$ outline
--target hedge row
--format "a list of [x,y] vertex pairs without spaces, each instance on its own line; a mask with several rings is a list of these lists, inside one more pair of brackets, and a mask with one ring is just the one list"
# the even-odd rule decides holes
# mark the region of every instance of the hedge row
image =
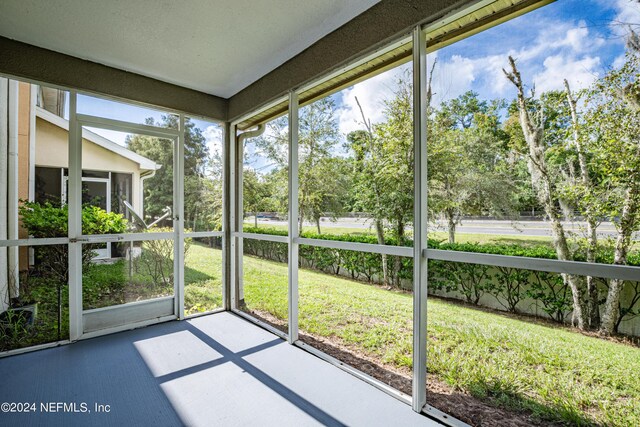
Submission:
[[[531,300],[552,319],[560,323],[564,322],[572,306],[572,295],[567,285],[560,274],[482,265],[429,260],[429,282],[430,292],[453,295],[471,304],[480,305],[482,298],[491,297],[505,310],[511,312],[524,311],[531,312],[522,306],[525,299]],[[348,276],[353,279],[373,283],[382,283],[382,256],[378,254],[305,245],[301,245],[299,253],[301,266],[336,275]],[[548,246],[529,246],[469,243],[445,243],[429,238],[428,248],[457,251],[551,259],[557,258],[554,250]],[[288,251],[286,244],[252,239],[244,239],[244,253],[280,262],[287,262]],[[388,271],[390,283],[400,283],[404,289],[412,289],[413,258],[388,256]],[[338,235],[303,232],[302,237],[327,240],[375,244],[379,243],[373,235]],[[621,318],[640,315],[640,301],[633,297],[629,304],[621,306]],[[287,236],[287,231],[270,228],[245,227],[243,232]],[[604,250],[596,256],[599,263],[612,263],[614,253]],[[640,254],[634,253],[629,256],[629,265],[640,265]],[[399,242],[392,238],[385,238],[385,244],[395,246]],[[599,280],[602,292],[606,291],[607,280]],[[640,285],[632,282],[629,286],[640,293]],[[401,246],[412,246],[412,240],[405,240]],[[575,260],[585,260],[578,255]]]

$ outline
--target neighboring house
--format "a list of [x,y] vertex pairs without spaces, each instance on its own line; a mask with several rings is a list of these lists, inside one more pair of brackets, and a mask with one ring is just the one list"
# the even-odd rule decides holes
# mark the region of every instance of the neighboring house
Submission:
[[[20,200],[43,202],[47,201],[58,205],[67,203],[69,123],[64,117],[66,105],[66,93],[59,90],[22,82],[12,82],[17,86],[16,96],[10,95],[5,104],[4,118],[8,118],[7,123],[0,123],[0,132],[6,133],[3,141],[7,146],[0,150],[0,198],[0,222],[7,227],[0,230],[0,238],[24,239],[29,237],[26,229],[21,227],[18,211]],[[89,130],[82,129],[82,185],[83,203],[89,203],[99,206],[107,211],[121,213],[129,220],[132,216],[123,203],[128,202],[138,214],[143,215],[143,191],[145,179],[152,176],[161,167],[151,160]],[[15,297],[19,290],[19,271],[27,270],[33,262],[28,247],[10,247],[0,252],[0,313],[9,305],[8,292],[10,283]],[[107,243],[96,249],[96,258],[110,258],[119,256],[115,246]]]
[[[143,215],[143,188],[145,179],[151,177],[160,166],[151,160],[132,151],[119,144],[83,128],[82,133],[82,185],[83,203],[90,203],[108,211],[123,214],[127,219],[131,219],[131,215],[124,204],[126,200],[138,214]],[[30,200],[38,202],[66,203],[68,184],[68,137],[69,121],[63,118],[65,105],[65,93],[55,89],[32,85],[31,90],[37,90],[37,96],[29,98],[36,101],[29,104],[28,115],[35,115],[35,146],[31,153],[35,153],[33,165],[25,149],[19,152],[19,169],[29,167],[29,182],[33,182],[33,188],[30,192]],[[110,258],[112,254],[109,245],[97,250],[98,258]],[[24,176],[24,170],[18,172]],[[19,107],[23,111],[24,106]]]

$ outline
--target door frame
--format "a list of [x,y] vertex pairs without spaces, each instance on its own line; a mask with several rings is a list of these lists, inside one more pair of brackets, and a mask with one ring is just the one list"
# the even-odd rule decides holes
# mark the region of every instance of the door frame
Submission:
[[[70,337],[72,341],[106,334],[169,320],[183,318],[184,308],[183,282],[184,254],[184,240],[183,201],[179,196],[183,194],[184,188],[183,166],[184,162],[184,116],[180,115],[179,129],[162,128],[76,113],[77,101],[77,92],[70,92],[68,200],[69,206],[69,309]],[[107,235],[82,235],[82,131],[84,126],[173,140],[173,231],[158,233],[127,233]],[[82,245],[90,243],[104,243],[160,240],[171,239],[174,243],[174,295],[84,311],[82,293]],[[88,178],[92,181],[104,179],[98,178]]]

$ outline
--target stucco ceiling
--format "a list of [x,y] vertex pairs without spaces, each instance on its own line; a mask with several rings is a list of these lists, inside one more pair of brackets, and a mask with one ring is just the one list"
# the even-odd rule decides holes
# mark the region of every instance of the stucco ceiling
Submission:
[[0,35],[45,48],[151,77],[226,98],[237,92],[375,4],[378,0],[110,0],[0,0]]

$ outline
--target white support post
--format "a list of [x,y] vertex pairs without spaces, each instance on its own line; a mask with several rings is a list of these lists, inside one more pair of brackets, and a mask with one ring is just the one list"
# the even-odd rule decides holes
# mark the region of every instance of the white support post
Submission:
[[[30,106],[29,129],[29,152],[28,156],[29,170],[29,195],[28,199],[31,203],[35,201],[35,192],[36,148],[36,110],[39,86],[34,84],[29,84],[30,92]],[[28,258],[28,267],[34,264],[34,252],[33,248],[27,248]]]
[[231,273],[231,258],[230,253],[231,243],[230,220],[231,216],[230,193],[231,189],[230,184],[230,149],[232,139],[230,135],[231,125],[227,122],[224,127],[223,144],[223,176],[222,213],[222,294],[223,308],[227,311],[231,309]]
[[242,262],[241,255],[238,250],[238,243],[242,240],[233,234],[238,232],[238,200],[240,189],[238,183],[238,139],[236,133],[236,127],[232,124],[229,129],[229,197],[228,201],[229,205],[229,222],[228,239],[230,243],[229,284],[231,309],[239,309],[239,266]]
[[[8,172],[8,79],[0,77],[0,240],[7,240],[8,236],[7,231],[7,192],[8,186],[7,182]],[[8,307],[9,302],[8,273],[8,251],[6,247],[0,247],[0,311],[5,311]]]
[[298,269],[299,245],[297,242],[299,235],[299,227],[298,223],[299,217],[299,197],[298,190],[299,186],[298,171],[298,96],[295,91],[291,91],[289,98],[288,131],[289,139],[289,156],[288,197],[289,201],[288,224],[289,244],[288,253],[288,340],[291,345],[298,340],[298,302],[299,298],[298,277]]
[[83,333],[82,273],[82,243],[76,240],[82,236],[82,214],[81,210],[82,196],[82,133],[81,128],[76,118],[77,96],[76,92],[70,92],[69,100],[69,127],[68,162],[69,166],[68,193],[68,236],[70,240],[68,252],[69,260],[69,313],[70,341],[79,340]]
[[37,96],[38,86],[34,84],[29,84],[30,92],[30,99],[29,132],[29,153],[28,157],[29,161],[29,201],[35,201],[35,172],[36,140],[36,114]]
[[[236,212],[235,219],[236,223],[235,230],[242,234],[244,220],[243,195],[244,145],[245,137],[241,138],[234,133],[235,139],[234,145],[235,147],[235,177],[236,189],[235,194],[236,198],[235,205]],[[244,291],[243,258],[244,250],[243,245],[244,241],[242,237],[238,237],[236,243],[237,259],[236,274],[236,304],[235,308],[243,308],[245,303],[244,300]]]
[[184,293],[185,289],[184,276],[184,189],[184,154],[185,132],[185,118],[184,114],[180,114],[179,123],[179,134],[177,140],[174,138],[174,194],[173,198],[174,226],[175,241],[174,248],[174,296],[176,316],[180,320],[184,319]]
[[427,116],[426,93],[426,81],[427,77],[426,64],[426,36],[419,25],[413,30],[413,115],[414,137],[414,247],[413,260],[414,264],[413,279],[414,286],[413,335],[413,357],[412,406],[414,411],[420,412],[426,403],[427,351],[427,290],[428,286],[427,259],[422,255],[427,246],[427,147],[426,124]]
[[[8,240],[13,240],[18,239],[19,226],[18,215],[18,202],[19,198],[18,191],[19,179],[18,160],[19,138],[19,82],[15,80],[9,80],[8,127],[8,170],[7,219]],[[16,246],[8,248],[8,284],[12,297],[19,297],[19,250]]]

